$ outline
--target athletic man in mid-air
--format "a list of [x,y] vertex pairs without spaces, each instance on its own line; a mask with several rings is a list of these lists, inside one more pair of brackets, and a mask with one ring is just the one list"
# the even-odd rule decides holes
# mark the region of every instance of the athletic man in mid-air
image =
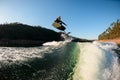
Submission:
[[68,26],[61,20],[61,16],[57,17],[59,18],[55,18],[57,19],[53,22],[58,23],[59,26],[53,25],[55,27],[60,30],[64,31],[66,28],[62,25]]

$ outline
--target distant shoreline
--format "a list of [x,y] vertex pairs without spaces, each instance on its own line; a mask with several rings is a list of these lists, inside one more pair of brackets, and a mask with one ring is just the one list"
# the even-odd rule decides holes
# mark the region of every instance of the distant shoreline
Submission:
[[97,41],[101,42],[115,42],[119,47],[120,45],[120,38],[115,38],[117,39],[112,39],[100,40]]
[[0,47],[29,47],[42,46],[43,43],[45,43],[45,41],[41,41],[29,40],[0,40]]

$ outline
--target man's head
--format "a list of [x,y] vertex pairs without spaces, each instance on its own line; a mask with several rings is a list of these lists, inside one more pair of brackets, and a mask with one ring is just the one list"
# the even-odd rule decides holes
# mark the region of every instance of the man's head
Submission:
[[61,16],[59,16],[58,18],[60,21],[61,17]]

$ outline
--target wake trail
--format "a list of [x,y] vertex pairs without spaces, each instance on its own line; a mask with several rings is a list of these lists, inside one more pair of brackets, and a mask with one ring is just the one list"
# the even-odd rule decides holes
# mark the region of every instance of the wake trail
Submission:
[[117,56],[113,50],[114,49],[118,48],[118,46],[114,43],[104,43],[94,42],[92,43],[80,43],[78,44],[80,48],[79,59],[78,57],[77,63],[74,69],[74,73],[72,77],[72,80],[119,80],[120,78],[120,65],[118,61],[118,57]]

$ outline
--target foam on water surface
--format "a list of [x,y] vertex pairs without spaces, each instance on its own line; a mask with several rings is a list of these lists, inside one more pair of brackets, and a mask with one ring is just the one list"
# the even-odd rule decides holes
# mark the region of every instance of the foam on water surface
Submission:
[[55,42],[50,42],[43,44],[45,46],[35,47],[27,47],[29,48],[21,47],[0,47],[0,62],[5,63],[13,62],[20,61],[25,61],[35,58],[43,58],[46,53],[52,53],[53,50],[57,49],[66,44],[66,42],[57,42],[53,41]]
[[116,44],[114,43],[104,43],[94,42],[92,43],[79,43],[80,48],[80,52],[79,57],[77,61],[76,67],[74,69],[74,73],[72,77],[72,80],[119,80],[120,78],[120,65],[118,61],[118,58],[116,54],[113,50],[114,49],[118,48]]

